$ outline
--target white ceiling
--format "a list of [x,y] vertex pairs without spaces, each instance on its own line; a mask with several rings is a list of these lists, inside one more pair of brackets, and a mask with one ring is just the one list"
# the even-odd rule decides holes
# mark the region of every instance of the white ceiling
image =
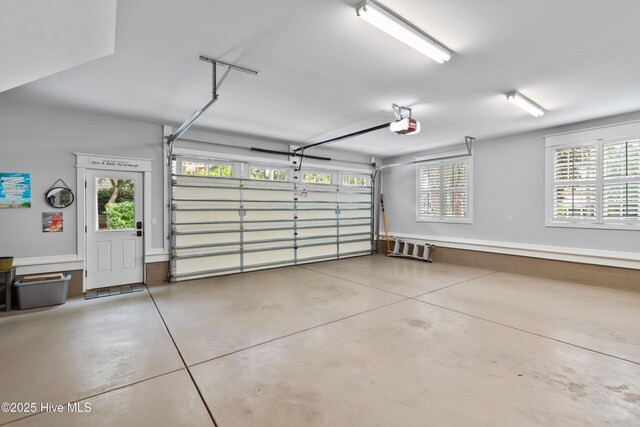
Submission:
[[0,62],[2,69],[0,76],[0,92],[28,83],[113,53],[115,48],[116,10],[116,0],[87,1],[83,0],[58,0],[54,2],[47,0],[3,0],[0,16]]
[[[259,77],[233,72],[223,84],[220,101],[197,121],[200,127],[245,133],[296,142],[313,142],[392,120],[391,102],[414,106],[414,116],[421,121],[423,131],[417,136],[400,137],[383,130],[333,146],[384,157],[462,142],[465,134],[481,139],[558,125],[640,109],[640,3],[636,0],[603,1],[599,0],[382,0],[386,5],[407,18],[455,52],[450,62],[441,66],[357,18],[354,6],[357,0],[250,0],[242,1],[180,0],[120,0],[118,4],[115,54],[1,94],[0,101],[35,102],[167,124],[180,124],[210,97],[210,67],[197,59],[203,54],[259,70]],[[516,89],[549,111],[543,118],[534,118],[507,102],[503,94]]]

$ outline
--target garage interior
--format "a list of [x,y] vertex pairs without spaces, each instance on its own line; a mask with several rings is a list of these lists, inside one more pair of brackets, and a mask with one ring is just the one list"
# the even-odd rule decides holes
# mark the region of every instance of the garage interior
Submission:
[[248,2],[116,0],[8,0],[0,8],[0,125],[4,131],[0,164],[0,311],[0,426],[569,426],[640,426],[640,83],[639,79],[640,5],[633,1],[469,1],[357,0]]

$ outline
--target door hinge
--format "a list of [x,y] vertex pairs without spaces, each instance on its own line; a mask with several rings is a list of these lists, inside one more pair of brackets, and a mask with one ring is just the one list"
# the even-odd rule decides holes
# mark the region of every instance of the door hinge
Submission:
[[86,225],[85,226],[85,233],[89,232],[88,231],[88,229]]
[[87,182],[85,179],[84,186],[86,190],[87,187]]
[[84,273],[85,273],[84,276],[85,274],[85,278],[89,276],[87,276],[87,271],[86,269]]

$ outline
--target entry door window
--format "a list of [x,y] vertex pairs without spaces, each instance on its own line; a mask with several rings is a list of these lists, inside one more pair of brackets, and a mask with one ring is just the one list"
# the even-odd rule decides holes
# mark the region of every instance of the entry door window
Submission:
[[95,220],[96,230],[130,230],[135,228],[135,188],[133,180],[102,177],[97,177],[95,187],[96,191],[97,209],[96,208],[97,217]]

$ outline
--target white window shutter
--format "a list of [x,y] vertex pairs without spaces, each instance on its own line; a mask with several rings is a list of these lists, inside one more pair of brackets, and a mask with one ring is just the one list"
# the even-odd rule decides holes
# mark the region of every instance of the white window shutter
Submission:
[[597,217],[597,194],[596,190],[597,170],[597,147],[595,142],[582,146],[555,149],[553,172],[554,181],[553,198],[553,218],[559,220],[595,221]]
[[605,184],[603,188],[603,218],[613,220],[622,220],[634,218],[640,218],[640,183],[634,183]]
[[633,140],[611,143],[605,143],[603,147],[603,220],[617,221],[638,220],[640,213],[640,140]]
[[470,219],[469,200],[469,159],[452,161],[437,161],[421,164],[418,169],[418,217],[429,220],[451,220]]
[[603,175],[605,179],[636,177],[640,178],[640,140],[605,144],[603,150]]

